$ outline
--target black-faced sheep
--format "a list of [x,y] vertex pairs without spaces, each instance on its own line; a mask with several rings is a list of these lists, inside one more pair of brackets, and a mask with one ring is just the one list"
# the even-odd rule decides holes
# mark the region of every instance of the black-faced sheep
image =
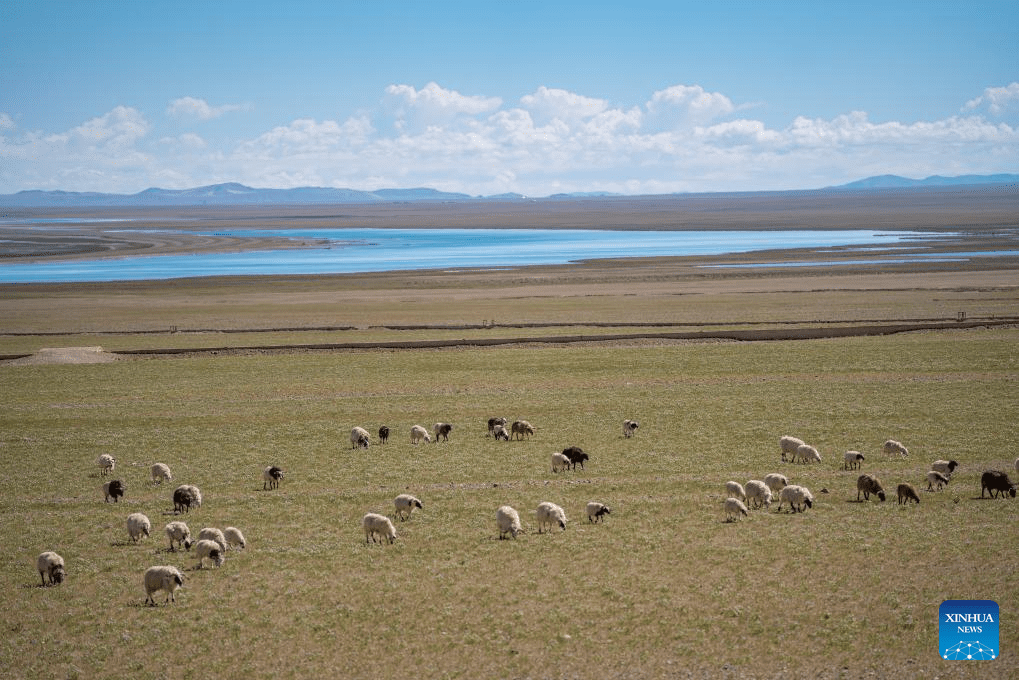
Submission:
[[163,463],[156,463],[151,466],[150,472],[151,478],[153,483],[160,484],[164,481],[172,481],[172,476],[171,471],[167,465]]
[[400,494],[394,499],[394,503],[397,515],[401,521],[409,519],[415,508],[421,509],[423,507],[421,501],[415,497],[409,494]]
[[812,508],[814,499],[810,491],[805,487],[797,485],[789,485],[782,488],[780,495],[780,503],[777,511],[781,511],[782,506],[785,502],[789,503],[791,513],[803,512],[805,508]]
[[513,421],[511,428],[511,434],[514,439],[522,439],[526,436],[534,435],[535,431],[534,427],[527,421],[523,420]]
[[727,521],[731,522],[738,520],[742,517],[748,516],[748,511],[745,505],[739,499],[730,497],[725,500],[724,505],[727,517]]
[[43,586],[46,586],[48,581],[49,585],[58,585],[63,582],[65,575],[65,567],[63,558],[55,552],[51,551],[47,551],[40,554],[37,558],[36,566],[41,578]]
[[515,509],[506,505],[498,507],[496,514],[497,524],[500,533],[499,536],[500,540],[505,539],[507,533],[511,534],[514,539],[523,531],[520,520],[519,515]]
[[536,510],[536,518],[538,525],[538,534],[543,533],[543,528],[547,523],[550,533],[554,523],[559,525],[563,531],[566,529],[566,524],[567,520],[564,510],[559,506],[548,501],[539,503]]
[[395,528],[389,518],[383,515],[375,513],[367,513],[362,520],[362,526],[364,530],[366,538],[366,544],[375,542],[377,536],[379,544],[386,540],[391,544],[396,540],[396,533]]
[[379,440],[381,444],[385,444],[387,442],[390,432],[390,428],[384,425],[379,428],[378,433]]
[[633,435],[639,426],[638,422],[634,420],[624,420],[623,427],[623,433],[625,438],[629,438],[633,436]]
[[164,604],[175,600],[175,591],[184,586],[184,577],[176,567],[170,566],[154,566],[147,569],[144,575],[143,582],[146,593],[145,604],[157,605],[152,595],[162,589],[168,593]]
[[503,417],[494,417],[488,419],[488,436],[494,436],[496,426],[502,426],[504,430],[507,423],[507,419]]
[[928,482],[928,491],[933,491],[934,485],[937,485],[937,489],[940,490],[949,483],[949,478],[945,475],[935,470],[932,470],[927,473],[926,478]]
[[370,444],[370,435],[363,427],[355,426],[351,431],[350,435],[351,449],[361,448],[368,449]]
[[210,559],[216,568],[223,565],[224,561],[223,549],[218,542],[208,539],[200,539],[195,544],[195,550],[198,561],[194,569],[202,569],[206,558]]
[[908,450],[903,444],[895,440],[888,439],[883,443],[883,453],[887,455],[893,455],[897,454],[903,457],[908,457]]
[[1007,493],[1012,498],[1016,498],[1016,484],[1012,483],[1007,474],[998,470],[988,470],[983,473],[981,477],[981,498],[984,498],[984,491],[987,490],[992,498],[997,497],[999,493],[1003,499]]
[[570,458],[559,452],[553,452],[550,457],[551,469],[552,473],[556,473],[570,469]]
[[509,441],[510,436],[506,429],[504,425],[498,423],[494,428],[492,434],[495,440]]
[[433,429],[434,443],[438,443],[440,436],[442,437],[443,441],[448,441],[448,436],[453,428],[452,424],[439,422],[433,425]]
[[142,513],[132,513],[127,517],[126,524],[129,535],[134,542],[139,541],[142,536],[146,537],[150,537],[151,524],[149,518]]
[[165,532],[169,539],[170,546],[169,549],[173,553],[175,550],[174,544],[176,543],[178,547],[182,547],[185,550],[189,550],[192,544],[190,531],[186,523],[179,521],[172,521],[165,526]]
[[284,472],[279,466],[267,466],[263,471],[263,490],[270,490],[278,488],[280,480],[284,478]]
[[783,462],[790,458],[794,460],[797,448],[805,443],[800,439],[792,436],[784,435],[779,440],[781,455],[781,459]]
[[590,522],[595,523],[602,521],[605,515],[611,514],[611,509],[605,504],[598,502],[588,502],[586,505],[586,513]]
[[410,440],[412,445],[417,445],[422,441],[431,442],[431,438],[426,429],[422,426],[418,425],[413,425],[410,430]]
[[103,477],[109,474],[115,469],[116,460],[111,454],[101,454],[96,460],[96,464],[100,469],[100,473]]
[[860,495],[863,494],[863,500],[869,500],[869,496],[872,494],[876,495],[883,503],[886,499],[886,495],[882,483],[876,476],[868,474],[863,474],[858,477],[857,483],[858,493],[858,501],[860,501]]
[[112,480],[103,484],[103,490],[105,498],[105,502],[109,502],[112,497],[115,503],[119,501],[119,498],[124,496],[125,486],[121,480]]
[[589,456],[579,447],[568,447],[562,451],[562,455],[569,459],[572,468],[574,471],[576,466],[579,462],[583,470],[585,461],[589,460]]
[[939,472],[947,477],[951,476],[959,465],[957,461],[953,460],[945,461],[947,460],[936,460],[931,465],[931,470]]
[[860,452],[851,450],[846,452],[844,455],[844,463],[843,470],[851,470],[860,469],[865,458]]
[[911,501],[915,501],[918,505],[920,503],[920,499],[915,487],[907,483],[898,484],[897,491],[899,504],[907,504]]

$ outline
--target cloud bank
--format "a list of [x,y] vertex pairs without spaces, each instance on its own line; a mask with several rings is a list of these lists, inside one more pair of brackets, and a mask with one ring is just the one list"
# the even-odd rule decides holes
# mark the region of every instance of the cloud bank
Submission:
[[[873,121],[866,112],[852,111],[827,119],[801,115],[782,127],[770,127],[748,114],[754,107],[697,85],[677,84],[649,94],[644,101],[621,104],[545,85],[513,102],[482,94],[464,94],[432,82],[419,89],[407,84],[390,84],[381,94],[378,108],[339,120],[292,119],[245,139],[228,139],[182,127],[230,114],[242,115],[250,106],[230,104],[214,106],[193,97],[180,97],[150,119],[138,109],[123,105],[61,133],[27,130],[23,122],[15,123],[17,112],[0,112],[0,194],[31,188],[131,193],[149,187],[181,188],[233,180],[259,187],[327,186],[366,189],[425,186],[480,195],[517,192],[536,197],[564,191],[608,191],[632,194],[689,191],[730,191],[817,188],[880,174],[916,176],[1013,172],[1019,168],[1019,83],[989,88],[959,107],[958,114],[932,121]],[[155,129],[173,124],[173,134],[159,134]]]

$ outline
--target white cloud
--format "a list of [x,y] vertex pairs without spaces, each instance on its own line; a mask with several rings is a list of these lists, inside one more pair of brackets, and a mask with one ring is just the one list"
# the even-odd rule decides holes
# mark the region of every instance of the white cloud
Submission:
[[588,119],[605,111],[608,107],[608,102],[601,99],[591,98],[561,89],[553,89],[541,86],[534,93],[521,98],[520,103],[527,110],[541,123],[558,120],[568,123]]
[[13,119],[10,115],[5,112],[0,112],[0,130],[10,130],[15,129],[16,125]]
[[729,115],[737,109],[730,99],[721,93],[708,92],[698,85],[676,85],[654,93],[646,105],[649,117],[658,128],[670,128],[702,124]]
[[430,126],[447,125],[458,119],[493,112],[502,105],[501,97],[465,96],[456,91],[443,88],[432,81],[419,90],[410,85],[400,84],[391,85],[386,88],[383,103],[385,110],[395,119],[394,126],[401,133],[420,131]]
[[249,105],[243,104],[228,104],[217,106],[210,106],[205,100],[188,96],[172,100],[167,109],[167,114],[176,117],[195,117],[202,120],[208,120],[217,118],[229,112],[249,109]]
[[978,109],[986,106],[990,113],[997,116],[1008,110],[1019,109],[1019,82],[1014,82],[1004,87],[990,87],[985,89],[982,95],[966,103],[962,110],[967,111]]

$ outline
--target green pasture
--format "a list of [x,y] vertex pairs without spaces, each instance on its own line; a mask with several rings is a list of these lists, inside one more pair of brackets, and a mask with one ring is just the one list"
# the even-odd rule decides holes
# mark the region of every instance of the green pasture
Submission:
[[[0,560],[0,669],[10,678],[247,678],[842,677],[1005,677],[1019,665],[1019,579],[1015,576],[1019,500],[980,500],[979,476],[988,467],[1011,471],[1019,451],[1019,329],[917,333],[826,341],[544,346],[133,359],[98,365],[0,366],[4,409],[0,410],[0,501],[4,558]],[[937,611],[944,599],[994,599],[1001,607],[1001,657],[995,661],[967,664],[939,659]],[[196,535],[203,526],[239,526],[249,541],[245,551],[229,551],[222,568],[194,570],[194,553],[168,552],[163,527],[172,517],[172,489],[181,482],[200,486],[205,503],[182,518]],[[810,488],[818,502],[803,514],[754,510],[744,522],[725,522],[725,481],[763,478],[774,471]],[[415,493],[425,508],[399,523],[395,545],[366,545],[359,521],[368,510],[394,516],[392,499],[401,492]],[[175,604],[143,607],[142,573],[156,563],[177,565],[187,578]],[[842,454],[851,448],[866,454],[863,471],[878,474],[890,492],[888,502],[856,503],[856,472],[841,471]],[[819,447],[824,462],[809,467],[780,462],[778,437],[793,434]],[[95,457],[113,454],[128,494],[119,504],[104,503]],[[528,441],[496,442],[486,436],[490,416],[530,420],[538,432]],[[41,587],[33,562],[46,549],[64,556],[68,580],[58,587]],[[565,507],[567,531],[538,535],[532,510],[545,499]],[[569,445],[582,446],[592,457],[585,469],[552,475],[548,455]],[[501,503],[517,508],[528,531],[515,540],[499,541],[493,515]],[[923,475],[938,457],[961,462],[947,490],[927,493]],[[411,446],[408,429],[440,421],[454,424],[449,441]],[[136,546],[128,538],[124,519],[137,510],[152,519],[153,536]],[[897,506],[894,487],[907,480],[922,490],[920,506]],[[588,524],[582,510],[590,499],[609,504],[613,513],[600,525]],[[262,491],[261,469],[273,463],[287,471],[278,491]],[[374,434],[371,449],[351,451],[348,434],[358,424]],[[171,466],[174,482],[156,487],[147,475],[155,461]],[[880,444],[890,437],[907,444],[909,458],[884,457]],[[635,438],[624,440],[620,426],[626,417],[641,421]],[[384,446],[374,435],[382,423],[393,430]]]

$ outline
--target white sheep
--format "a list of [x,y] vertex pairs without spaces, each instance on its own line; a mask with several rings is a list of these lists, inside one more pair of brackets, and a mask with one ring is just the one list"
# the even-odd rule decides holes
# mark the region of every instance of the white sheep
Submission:
[[279,481],[283,479],[285,475],[284,471],[280,467],[273,465],[265,467],[262,474],[263,478],[263,490],[270,490],[278,488],[279,484]]
[[734,497],[746,501],[746,493],[742,485],[735,481],[727,481],[725,485],[726,486],[726,490],[730,497]]
[[586,512],[589,522],[596,523],[603,520],[605,515],[611,514],[611,509],[606,505],[602,503],[593,501],[586,504]]
[[516,439],[523,439],[527,436],[535,435],[535,429],[527,420],[519,420],[513,422],[511,426],[511,435]]
[[217,543],[224,552],[227,548],[227,542],[222,530],[214,527],[207,527],[200,530],[196,540],[211,540]]
[[65,575],[65,567],[63,558],[55,552],[51,551],[45,551],[37,557],[36,565],[42,581],[43,586],[47,586],[47,578],[50,585],[57,585],[63,582]]
[[427,430],[423,426],[415,425],[410,428],[410,438],[411,444],[416,445],[422,441],[431,442],[431,438]]
[[796,449],[793,460],[794,462],[798,456],[804,464],[808,464],[814,462],[821,462],[822,459],[820,454],[816,448],[807,444],[803,444]]
[[805,443],[801,439],[787,435],[783,435],[779,440],[782,461],[787,461],[787,456],[791,456],[795,461],[795,455],[797,448]]
[[246,547],[246,541],[242,532],[237,527],[226,527],[223,531],[224,538],[228,547],[236,549],[242,549]]
[[747,503],[753,508],[764,507],[770,507],[773,496],[771,489],[762,480],[749,480],[745,486],[745,495]]
[[397,516],[402,520],[409,519],[415,508],[423,508],[421,501],[415,497],[409,494],[400,494],[394,499],[394,503]]
[[511,534],[514,539],[523,531],[521,526],[519,514],[515,509],[507,505],[503,505],[498,508],[496,512],[496,519],[500,534],[499,538],[504,540],[507,533]]
[[370,542],[375,542],[377,536],[380,543],[386,538],[391,545],[395,541],[396,537],[396,533],[395,528],[389,518],[383,515],[376,513],[366,513],[362,520],[362,526],[364,530],[366,538],[366,544]]
[[554,452],[550,455],[552,472],[557,473],[563,470],[570,470],[571,462],[567,456],[560,452]]
[[932,470],[927,473],[926,478],[928,482],[928,490],[932,491],[934,485],[937,485],[937,489],[940,490],[945,486],[949,484],[949,477],[935,470]]
[[959,465],[957,461],[953,460],[948,461],[944,460],[936,460],[931,465],[931,470],[939,472],[947,477],[951,477],[955,470]]
[[865,459],[864,455],[854,450],[849,450],[844,455],[844,463],[843,470],[854,470],[862,468],[862,463]]
[[888,455],[897,454],[902,457],[906,457],[909,455],[906,447],[898,441],[889,439],[883,443],[883,453]]
[[351,431],[350,435],[351,449],[360,448],[369,448],[370,442],[370,436],[367,430],[359,426],[355,426]]
[[184,584],[184,578],[182,574],[176,567],[163,565],[165,566],[155,566],[148,568],[144,574],[143,582],[146,593],[145,603],[157,606],[152,594],[162,590],[167,591],[167,597],[163,604],[176,600],[174,594],[178,588],[182,588]]
[[560,526],[562,530],[566,530],[566,524],[567,520],[564,510],[559,506],[553,503],[545,501],[540,503],[537,507],[536,512],[536,518],[538,525],[538,534],[542,533],[545,525],[547,524],[551,533],[553,525],[555,522]]
[[805,508],[812,508],[814,499],[810,491],[805,487],[797,485],[788,485],[781,489],[778,511],[781,511],[782,506],[785,502],[789,503],[791,512],[802,512]]
[[202,569],[204,565],[204,561],[207,557],[213,562],[214,566],[219,567],[224,563],[224,559],[223,550],[218,542],[208,539],[201,539],[194,544],[195,548],[195,553],[198,560],[194,569]]
[[128,531],[132,541],[137,542],[143,536],[150,537],[151,524],[149,518],[141,512],[129,514],[126,521]]
[[789,484],[787,477],[778,473],[770,473],[764,477],[764,482],[773,493],[774,494],[779,494],[783,488]]
[[109,474],[115,469],[116,460],[112,455],[103,453],[96,460],[96,464],[100,469],[100,473],[103,477]]
[[624,420],[623,427],[623,433],[625,438],[629,438],[632,437],[639,425],[638,421],[632,420]]
[[743,502],[736,498],[730,497],[725,500],[724,505],[727,517],[727,521],[736,521],[743,517],[748,516],[748,511]]
[[494,439],[497,440],[509,441],[510,436],[503,424],[496,424],[492,429]]
[[163,463],[156,463],[151,466],[150,472],[152,481],[154,483],[160,484],[164,481],[172,481],[172,475],[169,467]]
[[182,521],[172,521],[165,526],[165,532],[169,539],[170,543],[169,551],[175,551],[174,544],[176,542],[181,547],[186,550],[190,549],[191,545],[191,534],[187,525]]

